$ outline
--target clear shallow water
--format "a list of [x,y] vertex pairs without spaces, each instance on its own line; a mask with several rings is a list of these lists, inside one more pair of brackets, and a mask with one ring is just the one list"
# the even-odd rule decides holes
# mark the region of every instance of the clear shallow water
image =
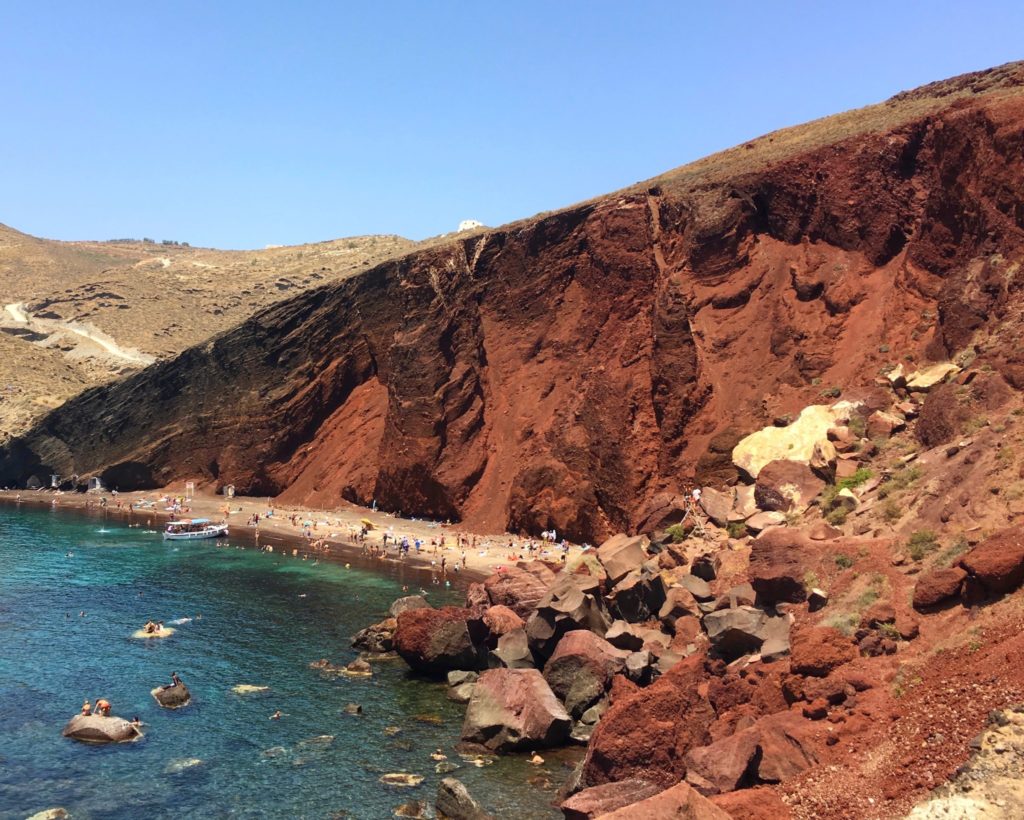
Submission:
[[[428,586],[435,605],[462,596],[429,584],[429,577],[408,569],[387,573],[206,544],[167,545],[158,535],[113,519],[89,518],[35,509],[0,507],[0,818],[21,818],[48,807],[63,806],[76,818],[334,817],[388,818],[399,804],[412,800],[432,801],[440,776],[428,754],[439,747],[460,767],[455,773],[483,803],[503,817],[558,817],[550,807],[551,790],[527,783],[548,776],[556,787],[566,772],[554,758],[546,773],[529,766],[522,757],[502,759],[485,769],[466,764],[455,754],[464,708],[447,700],[442,686],[411,678],[401,661],[375,662],[373,679],[326,679],[307,665],[321,656],[342,664],[357,656],[348,643],[353,632],[381,618],[403,587]],[[62,738],[59,731],[86,698],[107,697],[119,717],[141,717],[146,736],[135,744],[88,746]],[[193,691],[193,704],[179,712],[160,709],[149,694],[176,670]],[[144,641],[129,636],[149,618],[170,621],[189,617],[169,639]],[[381,774],[402,771],[426,776],[417,788],[388,787],[378,781]],[[239,683],[271,687],[267,694],[237,695],[230,690]],[[343,714],[347,703],[362,704],[363,716]],[[286,715],[278,721],[268,718],[277,708]],[[181,769],[187,759],[200,759],[201,764]],[[392,737],[383,730],[393,725],[402,731]]]

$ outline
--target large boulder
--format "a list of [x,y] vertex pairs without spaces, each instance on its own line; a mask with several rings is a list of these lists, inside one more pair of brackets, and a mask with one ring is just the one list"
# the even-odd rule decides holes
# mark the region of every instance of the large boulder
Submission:
[[959,596],[964,580],[967,576],[967,572],[960,567],[952,567],[924,573],[918,578],[913,591],[913,605],[915,609],[922,610],[931,609]]
[[773,604],[781,602],[799,603],[807,599],[807,591],[804,580],[813,562],[816,550],[811,546],[810,540],[803,534],[790,528],[774,527],[763,531],[752,543],[749,566],[750,583],[757,594],[759,604]]
[[435,674],[460,669],[478,669],[481,665],[480,654],[471,639],[466,619],[472,615],[470,610],[451,606],[438,609],[413,609],[402,612],[397,619],[397,626],[394,636],[394,645],[400,656],[416,671]]
[[825,487],[825,482],[815,474],[807,464],[787,459],[770,461],[759,472],[755,486],[755,497],[757,505],[761,510],[787,512],[803,512]]
[[568,736],[571,720],[540,672],[534,669],[515,669],[501,668],[486,671],[480,675],[468,706],[462,730],[462,740],[480,745],[493,752],[500,752],[556,746],[565,742]]
[[583,713],[604,695],[614,675],[623,670],[629,651],[617,649],[604,639],[587,630],[576,630],[568,633],[560,640],[553,654],[544,667],[544,677],[554,693],[561,699],[570,715],[578,720]]
[[141,736],[141,732],[136,725],[120,717],[96,715],[87,716],[79,714],[75,716],[63,727],[62,736],[84,742],[99,744],[127,742],[132,741]]
[[512,610],[521,618],[526,619],[548,592],[548,586],[534,574],[518,567],[507,567],[487,578],[484,583],[491,604],[505,606]]
[[441,780],[438,786],[435,802],[435,809],[439,818],[443,820],[492,820],[492,816],[486,812],[478,802],[472,797],[463,783],[457,779],[448,777]]
[[560,805],[565,820],[593,820],[623,807],[637,803],[662,791],[662,787],[640,780],[628,779],[623,781],[608,783],[586,789],[574,795]]
[[817,677],[824,677],[840,666],[851,661],[858,656],[857,648],[850,640],[835,628],[823,626],[803,628],[791,638],[791,669],[795,674]]
[[495,668],[503,667],[512,668],[532,668],[534,664],[533,656],[529,646],[529,640],[525,629],[517,629],[499,636],[496,647],[488,654],[488,666]]
[[711,795],[748,787],[756,782],[756,760],[760,753],[757,730],[748,729],[736,733],[705,746],[692,749],[686,754],[687,782],[704,795]]
[[533,614],[527,619],[526,630],[532,651],[540,659],[548,658],[564,635],[573,630],[586,629],[603,637],[611,622],[598,597],[584,589],[591,589],[587,576],[560,576]]
[[1009,528],[1000,531],[985,539],[961,558],[959,564],[969,575],[972,582],[979,584],[990,594],[1003,594],[1013,591],[1024,582],[1024,535],[1019,528]]
[[675,785],[647,798],[600,816],[602,820],[636,820],[641,817],[650,820],[727,820],[731,820],[730,815],[716,806],[711,801],[682,781]]
[[779,783],[801,774],[818,761],[813,753],[808,723],[792,712],[785,711],[760,718],[751,726],[706,746],[693,749],[687,754],[687,782],[703,794],[714,795],[752,786],[759,783]]
[[397,618],[389,618],[365,628],[352,637],[352,647],[368,652],[379,654],[390,652],[394,649],[394,635],[397,628]]
[[649,540],[644,536],[635,536],[631,537],[624,534],[619,534],[601,544],[597,549],[597,556],[607,574],[609,584],[616,584],[631,571],[639,568],[648,558],[646,550]]
[[942,383],[950,376],[960,372],[960,367],[950,362],[941,362],[918,370],[906,377],[906,386],[909,392],[927,392],[937,385]]
[[180,683],[168,686],[162,686],[155,689],[151,693],[158,704],[162,707],[170,709],[177,709],[188,705],[191,699],[190,691],[184,683]]
[[430,603],[422,596],[418,595],[413,595],[400,598],[394,601],[389,608],[389,616],[396,619],[401,612],[415,609],[432,608]]
[[735,494],[731,491],[719,491],[709,487],[701,489],[700,504],[704,512],[716,526],[724,527],[728,524],[735,501]]
[[657,617],[668,627],[674,631],[676,620],[688,616],[700,617],[702,613],[694,596],[685,588],[681,586],[668,588],[665,601]]
[[834,448],[828,440],[828,430],[836,424],[837,420],[848,417],[852,407],[849,402],[840,402],[833,406],[813,405],[805,408],[793,422],[785,427],[768,427],[744,437],[732,451],[733,463],[743,472],[755,480],[768,463],[778,460],[789,460],[809,464],[815,456],[816,445],[821,450],[826,444],[834,455]]
[[738,606],[733,608],[718,610],[705,615],[703,624],[716,655],[731,661],[743,655],[761,651],[766,642],[772,641],[772,654],[777,658],[788,649],[789,620],[783,616],[770,616],[762,610],[749,606]]
[[632,623],[642,622],[657,617],[666,599],[665,586],[661,575],[644,568],[629,572],[614,588],[607,598],[622,619]]
[[482,621],[488,632],[490,637],[496,641],[499,637],[514,631],[524,629],[526,622],[512,609],[503,605],[495,605],[488,608],[483,614]]
[[645,780],[666,788],[678,782],[686,773],[684,757],[690,748],[707,744],[708,730],[715,717],[714,711],[701,691],[704,678],[704,658],[695,654],[681,661],[646,688],[612,698],[612,705],[602,717],[591,737],[583,767],[583,785],[590,786],[631,778]]

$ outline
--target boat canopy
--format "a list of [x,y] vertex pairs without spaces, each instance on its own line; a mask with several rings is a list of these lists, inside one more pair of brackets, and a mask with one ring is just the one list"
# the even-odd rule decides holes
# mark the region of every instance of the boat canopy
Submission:
[[193,519],[187,519],[169,522],[168,526],[181,526],[205,524],[211,523],[209,518],[195,518]]

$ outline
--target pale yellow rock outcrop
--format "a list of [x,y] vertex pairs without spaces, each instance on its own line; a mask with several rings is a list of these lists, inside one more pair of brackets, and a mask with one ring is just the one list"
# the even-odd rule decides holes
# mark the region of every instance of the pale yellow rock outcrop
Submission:
[[907,389],[913,392],[925,392],[946,380],[949,376],[960,372],[961,368],[950,362],[942,362],[916,371],[907,377]]
[[854,403],[843,401],[832,405],[814,405],[804,408],[797,419],[785,427],[768,426],[742,439],[732,451],[732,460],[737,467],[755,479],[765,465],[774,460],[790,460],[809,464],[817,453],[818,458],[836,452],[827,437],[828,429],[836,425],[839,420],[846,419],[855,408]]

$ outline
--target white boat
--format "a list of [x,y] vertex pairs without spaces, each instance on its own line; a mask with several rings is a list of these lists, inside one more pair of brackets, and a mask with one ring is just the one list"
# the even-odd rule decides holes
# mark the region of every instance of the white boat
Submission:
[[192,540],[222,537],[228,535],[228,527],[227,523],[217,524],[205,518],[197,518],[169,522],[163,533],[163,539],[168,540]]

